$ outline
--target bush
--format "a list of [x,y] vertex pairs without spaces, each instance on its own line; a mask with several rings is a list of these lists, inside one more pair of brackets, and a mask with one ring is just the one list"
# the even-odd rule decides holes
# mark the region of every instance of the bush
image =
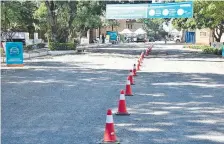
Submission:
[[202,45],[188,45],[183,47],[185,48],[200,49],[205,53],[207,54],[211,54],[222,55],[222,49],[220,48],[214,48],[210,46]]
[[52,50],[76,50],[76,44],[74,43],[64,43],[50,42],[49,45],[49,49]]
[[216,48],[208,47],[204,49],[203,48],[203,52],[207,54],[211,54],[222,55],[222,49],[220,48]]
[[202,45],[187,45],[189,46],[185,46],[184,48],[188,48],[197,49],[201,49],[202,50],[212,48],[210,46]]

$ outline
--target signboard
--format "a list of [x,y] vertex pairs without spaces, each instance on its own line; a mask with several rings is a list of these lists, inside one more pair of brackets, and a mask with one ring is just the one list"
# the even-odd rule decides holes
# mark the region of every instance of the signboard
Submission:
[[131,19],[146,18],[148,6],[148,4],[107,4],[106,7],[106,19]]
[[192,1],[190,1],[188,2],[168,3],[163,3],[143,4],[107,4],[106,9],[106,19],[130,19],[149,18],[189,18],[193,17],[193,5]]
[[192,2],[184,2],[180,3],[167,3],[153,4],[149,5],[147,15],[148,13],[147,18],[189,18],[193,17],[193,6]]
[[111,36],[110,37],[110,41],[117,41],[117,32],[113,31],[107,31],[106,34],[107,35]]
[[21,42],[7,42],[6,45],[6,64],[9,65],[23,66],[23,43]]

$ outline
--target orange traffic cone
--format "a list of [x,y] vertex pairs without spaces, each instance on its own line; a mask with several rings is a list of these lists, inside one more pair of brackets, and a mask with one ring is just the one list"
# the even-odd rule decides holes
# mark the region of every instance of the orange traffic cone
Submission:
[[144,52],[142,52],[141,55],[142,61],[144,58]]
[[139,59],[140,60],[140,64],[143,63],[143,59],[141,55]]
[[105,130],[104,134],[104,138],[102,142],[100,143],[103,144],[110,143],[119,144],[119,142],[117,140],[114,127],[113,117],[111,109],[108,109],[107,113],[106,122]]
[[133,76],[137,76],[136,69],[136,64],[134,64],[133,67]]
[[131,115],[127,112],[126,107],[126,103],[125,99],[124,90],[121,90],[120,94],[120,98],[118,108],[118,113],[117,111],[116,115]]
[[149,54],[152,50],[152,45],[149,49]]
[[130,70],[129,77],[128,75],[131,85],[134,85],[134,81],[133,74],[132,70]]
[[148,56],[148,49],[146,49],[145,52],[145,56]]
[[147,57],[149,54],[150,50],[148,48],[147,51]]
[[139,66],[141,66],[141,62],[140,57],[138,61]]
[[133,96],[131,87],[130,82],[129,76],[127,79],[125,92],[125,96]]
[[141,70],[140,69],[140,63],[138,61],[137,67],[137,71]]

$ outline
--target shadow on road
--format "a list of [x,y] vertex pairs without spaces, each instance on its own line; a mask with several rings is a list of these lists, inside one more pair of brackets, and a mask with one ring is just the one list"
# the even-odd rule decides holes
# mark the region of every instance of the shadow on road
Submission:
[[[36,65],[54,66],[59,68],[57,69],[46,68],[40,69],[27,69],[4,73],[2,79],[2,142],[7,144],[22,143],[28,142],[31,143],[94,143],[100,140],[103,134],[105,121],[105,110],[111,107],[116,110],[120,89],[125,88],[125,82],[128,71],[124,70],[98,69],[80,69],[71,64],[49,62],[47,63],[36,63]],[[179,143],[183,144],[192,143],[202,144],[209,143],[219,143],[223,142],[224,118],[223,94],[224,84],[224,78],[222,74],[200,73],[171,73],[165,72],[149,73],[141,72],[135,79],[136,86],[133,86],[134,97],[127,97],[127,103],[128,109],[131,114],[131,117],[115,117],[117,134],[123,143],[129,144],[132,143],[164,143]]]

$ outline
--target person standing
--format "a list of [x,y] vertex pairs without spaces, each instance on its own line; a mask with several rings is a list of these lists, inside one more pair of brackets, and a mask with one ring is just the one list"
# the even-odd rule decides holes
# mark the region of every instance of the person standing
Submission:
[[105,37],[103,33],[102,38],[102,43],[105,43]]

